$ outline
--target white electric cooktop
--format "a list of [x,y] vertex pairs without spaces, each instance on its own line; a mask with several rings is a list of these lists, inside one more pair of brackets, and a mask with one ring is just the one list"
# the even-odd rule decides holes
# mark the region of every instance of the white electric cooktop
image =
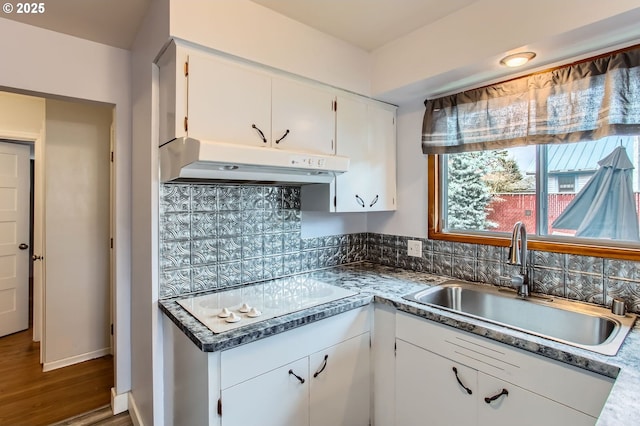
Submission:
[[359,292],[349,290],[309,278],[299,277],[288,277],[210,294],[182,299],[177,302],[196,318],[215,333],[220,333],[240,327],[298,311],[354,295]]

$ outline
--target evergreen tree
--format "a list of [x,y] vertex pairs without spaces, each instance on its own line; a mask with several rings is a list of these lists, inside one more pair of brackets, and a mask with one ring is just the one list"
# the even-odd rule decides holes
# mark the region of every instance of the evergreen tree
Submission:
[[496,154],[492,151],[483,151],[448,155],[448,201],[447,228],[452,229],[479,230],[486,230],[491,227],[495,227],[495,224],[487,220],[488,213],[487,206],[492,198],[489,186],[483,179],[490,169],[495,160]]

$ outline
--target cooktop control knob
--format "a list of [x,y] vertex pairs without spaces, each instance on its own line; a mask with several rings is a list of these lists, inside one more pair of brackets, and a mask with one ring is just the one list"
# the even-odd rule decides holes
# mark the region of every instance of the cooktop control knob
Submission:
[[228,318],[231,314],[231,313],[228,308],[223,308],[221,312],[218,315],[218,317],[223,318]]
[[258,317],[262,315],[262,312],[257,309],[254,307],[252,308],[251,308],[247,314],[248,317],[253,318]]
[[242,318],[234,313],[230,313],[230,315],[224,320],[228,323],[232,323],[239,322],[241,319]]
[[239,312],[244,313],[248,313],[252,309],[247,303],[243,303],[239,310]]

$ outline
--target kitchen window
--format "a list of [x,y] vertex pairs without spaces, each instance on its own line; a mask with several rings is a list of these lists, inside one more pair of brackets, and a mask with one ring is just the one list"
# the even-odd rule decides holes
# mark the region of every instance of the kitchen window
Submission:
[[634,48],[568,66],[425,102],[426,108],[423,130],[423,152],[429,154],[429,238],[472,243],[507,245],[514,222],[525,223],[533,249],[595,256],[640,259],[640,234],[638,230],[640,204],[640,48]]

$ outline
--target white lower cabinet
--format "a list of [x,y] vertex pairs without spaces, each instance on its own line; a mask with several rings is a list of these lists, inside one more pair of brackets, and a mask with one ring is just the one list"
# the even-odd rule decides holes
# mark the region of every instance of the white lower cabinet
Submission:
[[[304,358],[221,391],[222,411],[221,416],[222,426],[247,425],[279,426],[288,425],[303,425],[308,424],[309,414],[309,403],[308,358]],[[293,375],[295,374],[308,378],[302,382]]]
[[250,425],[273,426],[309,426],[343,425],[348,426],[369,425],[370,414],[369,367],[369,333],[365,333],[238,384],[221,391],[221,426],[243,426]]
[[310,407],[310,426],[343,425],[348,426],[369,425],[371,400],[370,393],[370,334],[366,333],[321,351],[317,352],[309,357],[310,363],[309,377]]
[[396,383],[395,399],[396,407],[396,425],[472,425],[489,426],[512,425],[594,425],[613,384],[612,379],[572,367],[482,338],[406,314],[398,313],[396,317],[396,356],[395,361]]
[[457,381],[452,368],[456,368],[458,377],[465,386],[477,389],[477,376],[476,371],[467,367],[400,340],[396,342],[396,425],[410,426],[415,425],[470,425],[475,424],[475,410],[477,398],[475,394],[468,394]]
[[202,352],[166,317],[164,322],[165,344],[165,424],[185,426],[329,426],[369,426],[371,418],[371,399],[370,336],[373,306],[359,308],[227,350],[212,352]]
[[398,339],[397,348],[396,375],[397,379],[396,396],[396,425],[480,425],[494,426],[559,425],[594,425],[595,418],[529,391]]
[[487,425],[549,425],[578,426],[595,424],[613,384],[613,379],[546,358],[482,337],[433,322],[382,305],[375,309],[376,324],[373,328],[373,306],[363,307],[227,350],[203,353],[168,318],[164,317],[165,424],[185,426],[338,426]]

